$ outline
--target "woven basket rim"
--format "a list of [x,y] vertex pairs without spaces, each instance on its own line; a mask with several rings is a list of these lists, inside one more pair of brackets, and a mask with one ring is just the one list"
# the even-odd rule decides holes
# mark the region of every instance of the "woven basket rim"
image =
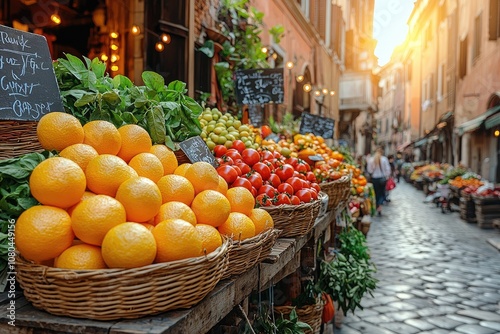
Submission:
[[341,183],[345,183],[350,182],[351,179],[350,176],[345,175],[339,178],[339,179],[327,182],[323,182],[319,183],[320,187],[323,186],[327,186],[336,184]]
[[[116,268],[94,269],[73,269],[57,268],[35,263],[35,262],[26,259],[16,250],[16,262],[19,261],[24,264],[34,267],[45,267],[44,271],[46,275],[45,276],[66,274],[68,273],[80,276],[77,278],[82,278],[91,274],[91,276],[105,273],[106,274],[127,274],[135,272],[150,270],[177,269],[191,265],[195,265],[206,262],[210,262],[215,260],[228,251],[231,247],[230,239],[224,236],[222,245],[212,252],[198,257],[179,260],[167,262],[157,263],[135,268]],[[72,279],[77,277],[72,276]]]
[[275,206],[267,206],[259,207],[262,209],[271,210],[275,209],[276,210],[286,210],[284,211],[291,210],[298,210],[312,206],[313,206],[321,202],[321,199],[317,198],[319,199],[312,201],[308,203],[302,203],[297,205],[289,204],[283,204]]
[[242,240],[233,239],[229,237],[232,247],[239,246],[246,246],[254,244],[266,239],[271,235],[275,233],[281,233],[281,230],[274,228],[270,228],[266,230],[265,230],[258,234],[253,237]]

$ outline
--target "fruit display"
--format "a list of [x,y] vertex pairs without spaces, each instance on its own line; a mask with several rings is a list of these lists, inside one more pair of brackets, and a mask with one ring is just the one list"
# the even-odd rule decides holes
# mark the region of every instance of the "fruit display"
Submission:
[[469,187],[477,189],[485,183],[481,181],[481,176],[478,175],[474,173],[466,173],[456,177],[448,182],[450,185],[459,189],[466,187]]
[[[266,211],[255,207],[255,198],[250,189],[231,183],[231,188],[212,165],[203,161],[179,166],[174,153],[164,145],[153,143],[147,131],[138,125],[128,124],[117,128],[109,122],[100,120],[81,125],[75,117],[66,113],[53,112],[41,118],[37,131],[43,148],[59,152],[37,163],[29,178],[29,187],[36,204],[21,213],[15,225],[16,246],[22,256],[28,260],[58,268],[75,269],[134,268],[156,263],[172,261],[201,256],[212,252],[222,245],[223,235],[239,240],[250,238],[274,226],[272,218]],[[108,141],[100,140],[95,131],[115,139]]]
[[223,145],[216,145],[213,149],[219,165],[217,172],[227,183],[229,187],[228,193],[229,195],[234,187],[245,187],[251,194],[257,207],[281,205],[283,204],[296,205],[317,200],[320,189],[316,177],[307,163],[295,157],[285,157],[277,151],[262,150],[258,151],[252,148],[247,148],[240,140],[236,140],[229,149]]
[[202,130],[200,135],[205,141],[209,149],[213,151],[216,145],[223,145],[227,148],[231,148],[235,140],[241,141],[246,148],[258,148],[260,144],[256,143],[256,138],[253,127],[250,125],[244,124],[238,119],[229,113],[224,114],[216,108],[206,108],[199,117],[199,121],[202,127]]

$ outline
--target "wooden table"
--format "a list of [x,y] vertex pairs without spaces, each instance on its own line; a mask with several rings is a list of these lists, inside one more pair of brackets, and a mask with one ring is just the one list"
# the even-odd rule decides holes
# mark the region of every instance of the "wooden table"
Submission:
[[261,291],[295,271],[300,266],[300,251],[312,238],[315,242],[325,235],[328,239],[331,224],[335,224],[336,212],[330,211],[317,219],[312,230],[306,235],[295,238],[279,238],[273,248],[269,257],[263,262],[254,266],[248,271],[242,274],[219,282],[214,289],[201,302],[189,309],[171,311],[152,316],[129,320],[100,321],[57,316],[35,308],[24,298],[19,289],[15,301],[16,310],[15,315],[15,327],[8,325],[9,320],[7,307],[11,301],[7,298],[7,293],[0,295],[0,302],[2,306],[0,313],[0,333],[110,333],[114,334],[123,333],[205,333],[217,324],[239,304],[253,292]]

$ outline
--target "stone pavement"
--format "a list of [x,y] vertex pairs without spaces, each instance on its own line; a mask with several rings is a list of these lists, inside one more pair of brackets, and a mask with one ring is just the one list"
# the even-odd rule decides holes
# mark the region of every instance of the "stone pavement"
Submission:
[[[442,213],[435,205],[423,203],[424,194],[402,180],[391,194],[391,203],[384,207],[382,217],[374,217],[367,240],[377,269],[378,287],[372,296],[366,295],[362,303],[364,310],[357,310],[355,314],[350,313],[346,316],[340,329],[333,327],[333,334],[369,334],[456,333],[479,334],[500,333],[500,252],[487,242],[488,238],[500,236],[499,230],[482,230],[474,224],[469,224],[461,220],[458,213]],[[330,326],[324,333],[332,333]]]

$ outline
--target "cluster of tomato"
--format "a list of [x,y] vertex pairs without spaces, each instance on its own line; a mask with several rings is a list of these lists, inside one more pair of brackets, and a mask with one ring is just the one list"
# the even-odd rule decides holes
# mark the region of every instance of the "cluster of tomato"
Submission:
[[278,152],[273,152],[266,150],[257,150],[245,147],[239,140],[235,140],[229,149],[223,145],[215,145],[214,152],[219,165],[217,169],[219,175],[225,179],[229,187],[244,187],[251,191],[255,198],[257,206],[269,206],[287,204],[297,205],[303,203],[308,203],[318,199],[318,194],[320,190],[316,177],[307,163],[295,157],[285,157]]

